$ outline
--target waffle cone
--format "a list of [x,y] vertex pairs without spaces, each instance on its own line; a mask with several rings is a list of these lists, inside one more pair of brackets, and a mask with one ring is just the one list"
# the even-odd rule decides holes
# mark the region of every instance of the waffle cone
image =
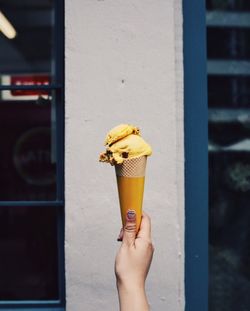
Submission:
[[142,208],[144,188],[145,175],[146,163],[147,159],[146,155],[141,157],[124,160],[122,164],[115,166],[116,172],[118,190],[120,206],[121,215],[123,228],[126,222],[126,217],[128,210],[135,210],[136,214],[136,228],[137,232],[139,231],[142,213]]

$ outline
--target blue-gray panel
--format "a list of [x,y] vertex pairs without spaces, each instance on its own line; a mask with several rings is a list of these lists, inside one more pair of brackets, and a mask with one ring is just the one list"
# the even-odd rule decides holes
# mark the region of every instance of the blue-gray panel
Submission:
[[186,304],[186,311],[204,311],[208,310],[208,138],[207,129],[208,125],[207,120],[207,85],[206,62],[206,34],[205,11],[205,0],[183,0],[184,32],[184,100],[185,122],[185,231],[185,282]]

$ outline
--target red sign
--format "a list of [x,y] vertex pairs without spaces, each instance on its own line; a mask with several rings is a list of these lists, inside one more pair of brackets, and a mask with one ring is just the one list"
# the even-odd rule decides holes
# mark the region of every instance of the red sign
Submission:
[[[51,80],[50,76],[46,75],[41,75],[33,76],[29,75],[25,76],[21,75],[23,76],[12,76],[11,79],[10,83],[11,85],[22,86],[38,86],[49,85],[51,81]],[[46,90],[12,90],[11,93],[12,96],[23,96],[42,95],[48,95],[48,91]]]

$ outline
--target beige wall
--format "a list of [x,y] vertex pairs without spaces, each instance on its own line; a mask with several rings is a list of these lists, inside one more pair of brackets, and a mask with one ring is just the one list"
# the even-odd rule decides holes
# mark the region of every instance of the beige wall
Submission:
[[131,123],[139,126],[145,139],[152,144],[154,152],[148,161],[144,205],[145,210],[151,215],[155,248],[155,254],[147,284],[147,289],[152,310],[160,311],[165,310],[178,311],[184,309],[184,232],[183,125],[182,44],[182,21],[181,0],[66,0],[66,186],[66,276],[67,310],[74,311],[85,310],[89,311],[118,310],[118,305],[113,268],[115,254],[119,245],[116,240],[120,227],[120,217],[114,170],[110,166],[98,163],[98,153],[103,150],[104,136],[110,128],[120,123]]

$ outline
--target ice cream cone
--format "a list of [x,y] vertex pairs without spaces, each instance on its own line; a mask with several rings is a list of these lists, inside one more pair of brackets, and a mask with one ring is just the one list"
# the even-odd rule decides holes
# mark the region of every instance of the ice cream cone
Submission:
[[126,222],[126,217],[128,210],[135,210],[136,214],[136,228],[138,233],[141,221],[142,209],[143,197],[144,189],[145,173],[147,156],[140,156],[142,157],[133,158],[124,160],[123,163],[115,166],[116,172],[119,198],[121,215],[123,228]]

